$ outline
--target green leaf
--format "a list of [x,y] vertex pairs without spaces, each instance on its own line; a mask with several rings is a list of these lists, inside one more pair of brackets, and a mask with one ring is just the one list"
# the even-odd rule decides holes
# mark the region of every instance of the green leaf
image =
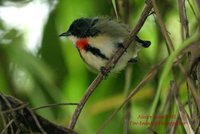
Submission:
[[117,9],[116,0],[112,0],[112,5],[113,5],[116,16],[117,19],[119,19],[119,17]]

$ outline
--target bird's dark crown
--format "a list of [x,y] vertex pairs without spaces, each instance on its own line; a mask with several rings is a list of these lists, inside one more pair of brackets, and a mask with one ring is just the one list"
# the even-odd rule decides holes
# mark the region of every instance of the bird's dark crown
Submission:
[[70,26],[68,32],[69,32],[74,36],[81,38],[90,37],[96,36],[101,32],[94,27],[94,26],[98,20],[99,19],[97,19],[82,18],[78,19],[74,20],[74,21]]

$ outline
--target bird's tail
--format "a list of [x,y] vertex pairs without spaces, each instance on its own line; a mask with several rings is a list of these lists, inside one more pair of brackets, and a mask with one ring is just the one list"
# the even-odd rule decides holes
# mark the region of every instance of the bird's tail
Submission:
[[150,46],[151,44],[151,42],[149,41],[141,40],[137,35],[136,37],[136,41],[142,45],[142,46],[146,48]]

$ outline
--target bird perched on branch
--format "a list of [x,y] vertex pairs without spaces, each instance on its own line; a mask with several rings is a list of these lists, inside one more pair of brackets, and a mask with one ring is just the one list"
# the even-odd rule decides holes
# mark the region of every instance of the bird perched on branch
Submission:
[[[102,17],[98,17],[96,18],[81,18],[74,20],[67,31],[59,35],[60,36],[65,36],[69,38],[75,45],[78,50],[79,53],[84,62],[88,65],[89,68],[97,72],[101,71],[104,75],[104,67],[116,51],[121,47],[123,47],[123,43],[125,39],[129,36],[130,32],[128,26],[115,20],[110,19]],[[129,46],[126,51],[122,56],[114,67],[111,72],[118,72],[125,68],[126,64],[130,62],[136,62],[137,53],[142,47],[146,48],[150,46],[151,42],[142,40],[138,37],[136,35],[136,41],[129,45]]]

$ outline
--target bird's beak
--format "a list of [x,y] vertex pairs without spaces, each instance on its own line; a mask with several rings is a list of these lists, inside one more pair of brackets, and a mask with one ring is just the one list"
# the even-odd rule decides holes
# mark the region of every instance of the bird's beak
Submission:
[[64,36],[68,36],[72,35],[71,32],[67,31],[68,32],[65,32],[59,35],[59,37]]

